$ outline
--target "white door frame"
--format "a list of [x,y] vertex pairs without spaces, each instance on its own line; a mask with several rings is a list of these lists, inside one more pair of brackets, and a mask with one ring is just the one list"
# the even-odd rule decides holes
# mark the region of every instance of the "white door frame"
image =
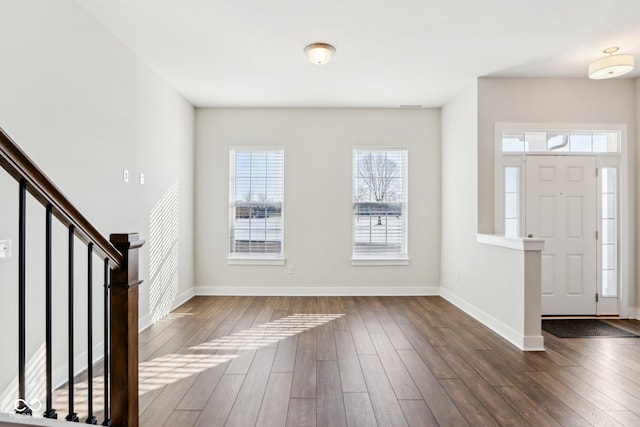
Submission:
[[[503,131],[508,130],[572,131],[615,131],[620,132],[620,153],[585,153],[585,155],[596,155],[598,168],[616,165],[619,172],[619,231],[618,235],[619,249],[619,272],[618,314],[622,318],[628,318],[631,314],[629,304],[630,277],[630,262],[632,251],[634,228],[630,221],[630,193],[633,189],[633,183],[629,182],[628,159],[627,124],[555,123],[517,123],[499,122],[495,124],[494,139],[494,234],[504,234],[504,184],[503,167],[508,166],[520,166],[521,170],[520,189],[520,207],[524,202],[524,161],[527,153],[502,153],[502,139]],[[520,215],[520,230],[521,238],[524,230],[524,217]],[[598,262],[601,262],[601,250],[598,244]],[[598,277],[598,289],[600,289],[601,278]],[[565,153],[569,155],[581,155],[578,153]],[[530,154],[541,155],[537,151]],[[553,155],[561,154],[554,151]],[[600,197],[597,205],[600,206]],[[600,225],[598,220],[598,230]]]

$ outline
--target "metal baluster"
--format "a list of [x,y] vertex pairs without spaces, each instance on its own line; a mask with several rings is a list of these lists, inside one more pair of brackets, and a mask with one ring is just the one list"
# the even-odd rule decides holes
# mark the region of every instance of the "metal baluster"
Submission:
[[109,361],[110,339],[109,329],[110,313],[109,288],[109,259],[105,257],[104,262],[104,420],[102,424],[104,426],[110,427],[112,423],[110,419],[109,408],[109,402],[110,398],[109,389],[109,377],[110,365]]
[[46,329],[46,409],[43,415],[46,418],[57,419],[57,415],[56,410],[52,408],[52,207],[49,203],[46,208]]
[[92,338],[93,326],[93,315],[92,311],[93,299],[92,290],[93,280],[93,269],[92,265],[93,257],[93,243],[89,243],[88,248],[87,271],[88,269],[87,286],[88,322],[88,335],[87,339],[88,351],[87,349],[88,357],[88,417],[86,420],[86,424],[97,424],[97,420],[93,413],[93,342]]
[[68,278],[68,365],[69,377],[68,381],[69,395],[69,413],[66,418],[67,421],[79,422],[78,414],[74,412],[74,337],[74,230],[75,228],[72,224],[69,228]]
[[19,275],[18,279],[19,293],[18,297],[19,301],[18,320],[19,331],[18,354],[18,400],[15,408],[17,413],[32,415],[32,412],[27,403],[26,396],[25,371],[26,371],[26,188],[27,184],[25,180],[21,180],[19,187]]

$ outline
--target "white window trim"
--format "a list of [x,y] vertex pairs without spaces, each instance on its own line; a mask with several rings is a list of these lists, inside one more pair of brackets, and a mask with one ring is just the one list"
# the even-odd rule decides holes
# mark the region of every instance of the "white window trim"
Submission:
[[285,265],[286,261],[286,257],[277,257],[269,258],[265,256],[263,257],[231,256],[231,254],[227,259],[228,265],[250,265],[273,266],[281,266]]
[[[280,266],[285,265],[286,260],[285,253],[285,186],[285,172],[286,154],[284,146],[229,146],[229,156],[232,150],[237,151],[282,151],[283,155],[283,161],[282,174],[283,186],[282,209],[281,215],[282,221],[282,237],[281,244],[282,250],[281,254],[238,254],[230,253],[229,248],[231,226],[233,221],[230,214],[228,216],[229,223],[227,229],[227,251],[228,255],[227,262],[228,265],[263,265],[261,266],[273,265]],[[235,178],[232,174],[231,168],[229,168],[228,180],[229,196],[232,194],[232,185]],[[229,207],[231,207],[231,200],[229,200]]]
[[397,258],[399,259],[385,258],[378,259],[370,258],[352,258],[352,266],[404,266],[409,265],[409,258]]
[[[629,204],[628,149],[627,124],[597,123],[537,123],[515,122],[496,122],[494,132],[494,234],[504,234],[504,166],[523,164],[527,154],[536,155],[569,155],[574,156],[585,155],[596,156],[598,169],[612,164],[614,158],[617,163],[619,174],[618,180],[619,188],[619,226],[618,230],[619,258],[619,277],[618,312],[621,318],[628,318],[631,313],[629,305],[629,295],[630,277],[629,273],[631,244],[629,232],[623,233],[622,230],[630,230]],[[502,152],[502,136],[504,131],[511,129],[543,130],[552,131],[620,131],[620,152],[613,153],[530,152]],[[521,165],[520,196],[520,206],[524,206],[525,169]],[[524,217],[521,210],[520,227],[521,233],[524,232]],[[601,250],[598,244],[598,261],[601,257]],[[600,274],[597,291],[601,290]],[[601,234],[599,221],[597,228]]]
[[[353,227],[352,230],[351,247],[352,259],[352,266],[404,266],[409,265],[409,257],[408,253],[409,243],[408,222],[409,210],[409,173],[408,169],[409,157],[409,151],[408,146],[354,146],[352,149],[352,158],[351,162],[353,167],[353,153],[356,151],[403,151],[406,153],[403,160],[403,168],[404,176],[403,183],[404,187],[403,189],[405,196],[403,222],[404,244],[403,253],[396,256],[391,255],[375,256],[371,255],[367,256],[354,256],[353,251]],[[352,171],[352,200],[353,204],[353,192],[355,189],[353,179],[353,170]]]

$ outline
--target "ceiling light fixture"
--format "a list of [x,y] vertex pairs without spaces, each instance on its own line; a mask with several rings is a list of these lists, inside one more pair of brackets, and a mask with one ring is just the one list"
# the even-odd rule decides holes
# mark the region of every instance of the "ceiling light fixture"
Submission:
[[628,73],[632,71],[634,67],[634,57],[630,54],[620,54],[614,55],[620,48],[616,46],[606,48],[603,52],[609,56],[600,59],[590,64],[588,70],[590,79],[605,79],[617,77]]
[[307,55],[310,62],[317,65],[323,65],[327,63],[331,60],[332,55],[335,51],[335,49],[332,45],[325,43],[313,43],[305,47],[304,51]]

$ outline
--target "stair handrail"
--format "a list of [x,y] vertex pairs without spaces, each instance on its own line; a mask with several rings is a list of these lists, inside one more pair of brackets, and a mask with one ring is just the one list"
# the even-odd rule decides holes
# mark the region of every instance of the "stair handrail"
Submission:
[[44,206],[51,205],[53,215],[63,224],[67,227],[74,225],[76,232],[76,236],[86,244],[93,243],[95,252],[103,258],[109,258],[111,268],[121,268],[123,261],[123,256],[107,238],[103,236],[91,222],[84,216],[78,210],[62,192],[35,163],[28,155],[24,153],[14,141],[0,127],[0,164],[17,182],[26,181],[27,185],[27,191]]

